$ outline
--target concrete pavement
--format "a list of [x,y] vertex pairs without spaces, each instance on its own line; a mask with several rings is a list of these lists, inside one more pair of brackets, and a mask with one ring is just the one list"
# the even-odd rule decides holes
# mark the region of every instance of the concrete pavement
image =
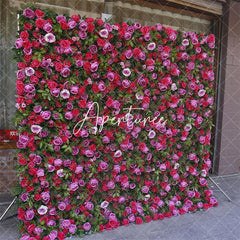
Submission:
[[[123,226],[117,229],[94,234],[84,237],[83,240],[187,240],[240,240],[240,174],[234,176],[214,177],[214,179],[228,195],[232,200],[232,202],[228,202],[224,195],[220,192],[212,182],[209,182],[210,188],[214,191],[214,195],[217,199],[219,203],[219,206],[208,210],[195,213],[189,213],[184,215],[162,220],[154,221],[140,225],[133,224],[129,226]],[[0,224],[0,240],[18,240],[19,236],[17,227],[18,221],[16,217],[7,218],[16,213],[16,209],[13,207],[4,220]],[[7,206],[0,205],[0,215]],[[80,240],[76,237],[71,237],[70,240]],[[0,202],[5,200],[0,198]]]

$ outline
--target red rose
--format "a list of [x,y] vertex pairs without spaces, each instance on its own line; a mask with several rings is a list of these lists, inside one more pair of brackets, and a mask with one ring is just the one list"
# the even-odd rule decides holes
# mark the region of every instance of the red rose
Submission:
[[112,228],[112,227],[109,223],[105,225],[105,229],[107,230],[111,230]]
[[41,66],[41,62],[38,61],[38,59],[34,59],[31,63],[31,65],[30,66],[34,68],[40,67]]
[[121,121],[119,125],[119,128],[124,129],[126,128],[126,123],[122,121]]
[[63,68],[63,65],[59,62],[54,62],[54,64],[56,71],[60,72]]
[[23,95],[24,93],[24,85],[22,81],[18,81],[18,79],[16,85],[17,90],[17,94],[19,95]]
[[207,210],[210,206],[209,204],[205,203],[203,205],[203,209]]
[[37,41],[32,41],[32,46],[35,48],[39,48],[40,47],[40,43]]
[[128,181],[128,176],[126,175],[122,175],[121,179],[121,183],[127,183]]
[[77,166],[76,162],[73,162],[69,167],[69,168],[71,171],[75,171]]
[[96,21],[99,26],[100,24],[100,26],[104,24],[104,21],[101,19],[97,19]]
[[140,55],[141,51],[139,48],[134,48],[133,53],[134,56],[137,57]]
[[185,210],[181,208],[180,210],[179,208],[179,212],[181,215],[186,213],[186,211]]
[[30,192],[34,190],[34,188],[31,184],[30,186],[27,186],[26,189],[27,192]]
[[78,116],[80,111],[79,109],[73,109],[72,112],[73,116]]
[[51,81],[51,80],[47,82],[48,86],[48,87],[50,90],[55,89],[58,85],[55,81]]
[[210,34],[207,39],[208,43],[214,43],[215,41],[215,36],[212,34]]
[[27,64],[23,62],[18,62],[18,67],[19,69],[23,69],[23,68],[27,67]]
[[68,25],[66,21],[62,20],[63,21],[59,21],[61,22],[59,23],[61,27],[63,30],[67,30],[68,29]]
[[158,214],[158,219],[162,220],[163,219],[165,218],[163,214]]
[[140,29],[140,31],[141,31],[143,35],[145,35],[150,31],[150,27],[149,26],[145,26]]
[[65,49],[68,49],[70,46],[70,41],[68,40],[60,40],[60,46]]
[[85,70],[86,71],[90,73],[91,64],[87,61],[85,61],[83,65],[83,67]]
[[95,144],[91,144],[88,148],[92,151],[95,151],[96,149],[96,145]]
[[99,38],[98,40],[97,38],[97,45],[101,47],[103,47],[105,45],[105,41],[104,40]]
[[27,30],[31,30],[33,27],[31,23],[28,22],[24,24],[24,29]]
[[35,202],[36,201],[40,201],[42,199],[40,194],[35,194],[34,197]]
[[23,43],[23,47],[26,49],[30,49],[32,46],[31,42],[27,40],[28,41],[24,41]]
[[151,66],[154,65],[155,61],[152,59],[147,59],[145,63],[147,66]]
[[29,225],[27,229],[28,233],[32,233],[34,230],[36,226],[35,224],[30,224],[32,225]]
[[35,76],[33,74],[30,78],[30,80],[34,85],[38,83],[39,79]]
[[35,12],[36,17],[40,18],[44,16],[44,12],[42,10],[38,9],[36,9]]
[[64,240],[65,238],[65,234],[63,232],[59,232],[58,235],[59,240]]
[[160,197],[154,197],[153,202],[154,204],[158,204],[159,200],[160,202]]
[[29,37],[29,35],[27,31],[22,31],[20,34],[20,38],[23,40],[27,40]]
[[121,223],[123,224],[121,225],[128,226],[129,224],[129,220],[127,219],[123,219]]
[[143,222],[142,218],[140,217],[136,217],[136,224],[142,224]]
[[23,59],[27,62],[30,62],[31,60],[32,55],[25,55]]
[[99,231],[102,231],[100,232],[104,231],[104,227],[101,223],[99,226]]
[[80,87],[78,93],[81,95],[85,93],[85,86],[81,86],[83,87]]
[[144,103],[150,103],[150,98],[148,97],[144,97],[142,101]]
[[27,165],[27,160],[23,158],[20,158],[18,161],[19,164],[22,165]]
[[109,223],[112,227],[113,228],[117,226],[118,221],[115,220],[115,219],[111,219],[110,218]]
[[41,239],[44,240],[50,240],[50,237],[46,236],[45,236]]
[[187,137],[189,133],[188,131],[183,131],[182,134],[183,137]]
[[113,103],[113,100],[110,98],[108,98],[108,100],[106,102],[107,107],[112,107]]
[[99,91],[98,85],[95,84],[95,82],[92,86],[92,89],[94,93],[98,93]]
[[170,35],[174,32],[172,28],[171,27],[167,27],[166,30],[167,35],[169,36]]
[[146,216],[145,220],[146,222],[150,222],[152,220],[151,216],[147,215],[149,216]]
[[88,27],[88,32],[90,32],[90,33],[94,31],[95,27],[95,25],[93,24],[89,24]]
[[78,104],[80,108],[85,108],[86,106],[86,100],[79,100]]
[[172,49],[168,46],[164,46],[163,49],[163,51],[169,53],[171,50]]
[[81,205],[79,208],[81,212],[85,212],[86,210],[85,206]]
[[73,20],[76,22],[79,22],[80,21],[80,17],[79,16],[75,14],[76,15],[72,15],[71,18]]
[[37,28],[43,28],[43,27],[46,22],[44,19],[38,18],[40,19],[36,19],[35,24]]
[[25,213],[24,209],[20,208],[18,208],[18,219],[23,220],[25,220]]
[[94,18],[87,17],[85,20],[87,23],[93,23],[94,22]]

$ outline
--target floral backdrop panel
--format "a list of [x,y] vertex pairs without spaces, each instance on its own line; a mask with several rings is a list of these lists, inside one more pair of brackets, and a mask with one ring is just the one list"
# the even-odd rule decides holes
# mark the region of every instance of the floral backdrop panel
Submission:
[[81,18],[77,15],[69,16],[57,15],[54,11],[29,8],[24,9],[20,14],[19,23],[20,28],[18,37],[15,43],[15,55],[18,62],[17,83],[17,121],[20,133],[17,145],[18,149],[19,199],[18,217],[21,221],[21,239],[61,239],[74,234],[81,236],[88,233],[116,228],[121,225],[138,224],[211,207],[217,206],[217,202],[208,188],[208,172],[211,167],[210,150],[213,105],[214,101],[213,92],[214,75],[213,68],[215,41],[214,35],[204,35],[191,32],[177,31],[159,24],[152,26],[142,26],[138,23],[105,23],[101,19]]

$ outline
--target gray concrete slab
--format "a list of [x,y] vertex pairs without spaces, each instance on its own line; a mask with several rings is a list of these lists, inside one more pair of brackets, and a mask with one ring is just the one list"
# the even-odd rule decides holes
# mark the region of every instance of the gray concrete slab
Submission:
[[[215,197],[218,198],[219,206],[208,210],[195,213],[189,213],[182,216],[173,217],[171,218],[138,225],[123,226],[117,229],[89,235],[84,237],[83,240],[187,240],[240,240],[240,175],[235,175],[237,176],[215,177],[214,179],[230,197],[233,201],[228,203],[228,201],[215,185],[210,182],[210,187],[214,192]],[[19,239],[18,228],[18,221],[16,217],[12,217],[10,216],[16,214],[16,209],[13,208],[8,213],[5,219],[0,224],[0,240],[15,240]],[[8,205],[1,205],[0,201],[0,215]],[[71,237],[70,240],[78,240],[81,238],[75,237]],[[0,200],[6,203],[6,198],[1,198]]]

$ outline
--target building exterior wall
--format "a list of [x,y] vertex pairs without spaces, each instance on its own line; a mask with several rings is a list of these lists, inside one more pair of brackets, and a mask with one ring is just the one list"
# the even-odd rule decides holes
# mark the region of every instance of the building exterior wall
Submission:
[[18,179],[15,169],[15,166],[17,161],[16,152],[15,150],[0,150],[0,194],[5,193],[12,193],[12,188],[17,185]]
[[228,19],[222,24],[228,24],[223,28],[227,30],[223,33],[223,37],[227,37],[227,41],[223,41],[222,44],[227,44],[222,47],[226,49],[226,56],[221,57],[220,61],[224,61],[224,57],[226,57],[226,65],[222,67],[225,72],[225,76],[222,76],[222,80],[225,81],[224,94],[222,97],[224,98],[223,104],[219,105],[222,111],[222,125],[220,130],[221,132],[221,137],[220,150],[218,154],[219,159],[216,168],[216,172],[220,175],[228,174],[239,173],[240,157],[240,126],[239,122],[240,118],[240,14],[240,1],[231,0],[229,3],[229,12],[226,12]]

